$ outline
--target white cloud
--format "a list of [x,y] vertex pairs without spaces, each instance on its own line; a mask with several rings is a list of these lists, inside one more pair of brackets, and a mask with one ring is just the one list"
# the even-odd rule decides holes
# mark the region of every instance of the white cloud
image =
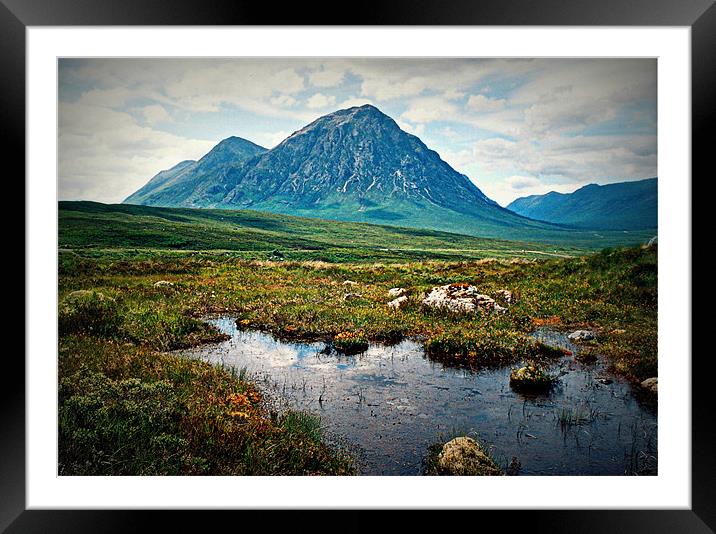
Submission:
[[[270,99],[277,94],[291,96],[305,89],[304,77],[298,73],[295,67],[285,62],[277,62],[255,59],[232,60],[216,59],[132,59],[86,60],[72,71],[71,78],[94,84],[94,88],[82,94],[81,103],[116,108],[136,98],[149,98],[188,112],[209,113],[218,113],[225,104],[266,116],[277,116],[282,113],[302,119],[305,115],[292,114],[271,103]],[[290,100],[282,99],[284,104]]]
[[475,158],[473,152],[470,150],[450,150],[449,148],[439,147],[430,147],[437,150],[443,160],[453,167],[457,171],[472,177],[480,177],[482,173],[482,169],[477,165],[475,163]]
[[460,138],[460,134],[454,130],[454,129],[449,126],[446,126],[440,130],[440,135],[447,138],[454,140],[456,140]]
[[82,104],[90,106],[120,107],[125,105],[133,99],[150,96],[141,91],[131,90],[125,87],[114,87],[106,89],[92,89],[87,91],[82,94],[79,100]]
[[155,124],[170,121],[171,117],[170,115],[163,106],[157,104],[143,107],[139,110],[143,117],[145,121],[149,124]]
[[423,134],[425,130],[425,124],[420,124],[412,125],[399,119],[396,122],[401,129],[406,132],[414,135],[419,136]]
[[262,133],[256,137],[256,142],[265,147],[270,149],[277,145],[294,132],[284,131],[282,131]]
[[479,141],[474,146],[472,152],[473,157],[479,161],[486,168],[490,170],[502,170],[510,164],[519,153],[519,142],[501,138],[491,138]]
[[274,105],[281,107],[290,107],[295,106],[298,102],[294,97],[285,94],[281,94],[270,99],[270,102]]
[[321,93],[316,93],[306,100],[306,104],[308,108],[313,109],[321,109],[329,107],[334,105],[336,101],[335,96],[328,96]]
[[242,108],[253,109],[258,102],[269,97],[275,92],[290,95],[300,91],[304,88],[304,79],[292,68],[272,68],[270,63],[253,61],[248,63],[238,62],[223,62],[215,63],[210,61],[205,64],[199,61],[196,69],[185,69],[180,76],[165,85],[165,92],[172,99],[176,101],[178,106],[197,111],[217,111],[222,104],[232,104]]
[[106,108],[75,103],[61,103],[59,109],[60,134],[58,139],[60,156],[59,167],[59,193],[61,199],[89,199],[104,202],[119,202],[143,185],[156,173],[186,159],[198,159],[212,148],[216,142],[184,138],[144,126],[139,126],[129,114],[110,110]]
[[625,109],[634,104],[648,105],[652,109],[642,119],[651,114],[655,121],[656,105],[656,73],[654,60],[639,60],[620,59],[616,60],[567,60],[549,63],[549,69],[534,76],[511,95],[510,103],[524,108],[524,123],[522,134],[526,136],[543,136],[574,132],[614,119],[625,117]]
[[450,88],[443,93],[443,97],[449,100],[458,100],[464,97],[466,93],[462,91],[458,90],[454,88]]
[[577,182],[561,183],[553,183],[547,182],[532,176],[525,176],[515,175],[496,181],[491,181],[480,186],[485,194],[503,206],[507,206],[511,202],[517,198],[532,195],[540,195],[555,191],[562,193],[571,193],[583,185],[585,185]]
[[413,77],[401,80],[390,80],[389,77],[374,77],[364,78],[361,88],[362,95],[375,98],[382,101],[419,95],[430,87],[430,79],[425,77]]
[[350,97],[337,104],[336,107],[338,109],[345,109],[353,107],[359,107],[367,104],[376,105],[375,101],[370,99],[362,98]]
[[476,95],[471,95],[467,102],[467,108],[472,111],[477,113],[484,112],[490,112],[497,111],[504,108],[506,101],[503,99],[490,98],[480,94]]
[[325,88],[328,87],[332,87],[340,85],[345,76],[345,70],[341,69],[331,69],[333,68],[323,66],[320,70],[311,71],[308,75],[309,83],[315,87]]
[[509,136],[517,134],[523,126],[524,120],[522,110],[509,109],[497,99],[485,99],[484,104],[480,99],[472,101],[474,106],[481,105],[492,108],[488,114],[484,108],[482,112],[476,112],[475,110],[447,98],[443,95],[425,97],[419,97],[407,100],[407,108],[400,116],[401,120],[426,124],[437,121],[444,122],[452,122]]
[[522,173],[541,178],[548,177],[565,181],[585,184],[595,180],[612,182],[631,178],[656,176],[656,136],[575,136],[573,137],[552,137],[539,143],[529,140],[512,141],[495,138],[480,141],[473,146],[473,153],[476,162],[489,171],[497,171]]
[[401,119],[415,123],[427,123],[435,121],[439,121],[452,120],[458,113],[458,107],[451,102],[441,97],[424,97],[411,100],[406,111],[401,115]]
[[536,187],[540,187],[541,183],[537,178],[530,176],[511,176],[506,179],[506,183],[514,190],[522,190]]
[[442,95],[446,99],[460,98],[468,87],[483,80],[499,69],[498,62],[478,59],[467,60],[457,59],[429,59],[414,61],[407,61],[399,59],[364,59],[351,61],[348,67],[350,72],[362,79],[361,94],[382,101],[388,101],[400,98],[410,98],[420,96],[427,96],[428,92]]

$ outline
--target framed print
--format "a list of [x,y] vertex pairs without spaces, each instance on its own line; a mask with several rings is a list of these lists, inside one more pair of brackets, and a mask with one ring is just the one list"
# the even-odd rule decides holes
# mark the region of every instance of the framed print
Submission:
[[24,388],[18,381],[5,389],[0,526],[10,532],[127,528],[138,509],[432,509],[529,510],[516,519],[544,531],[664,530],[711,531],[716,520],[710,492],[714,485],[708,359],[692,356],[692,233],[705,225],[693,224],[692,177],[704,164],[712,106],[715,9],[709,1],[685,3],[485,2],[420,3],[362,8],[350,26],[241,4],[128,4],[120,11],[109,2],[4,2],[1,9],[7,153],[25,168],[26,303]]

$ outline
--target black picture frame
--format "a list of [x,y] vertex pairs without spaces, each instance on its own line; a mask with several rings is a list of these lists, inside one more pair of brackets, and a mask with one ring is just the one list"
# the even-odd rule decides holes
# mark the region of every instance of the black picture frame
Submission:
[[[702,190],[714,127],[714,89],[716,85],[716,7],[711,0],[491,0],[483,1],[395,0],[389,3],[361,2],[352,13],[341,13],[337,4],[316,2],[275,5],[242,0],[203,2],[183,0],[0,0],[0,102],[4,161],[16,163],[13,179],[18,190],[13,198],[26,198],[17,176],[25,174],[25,31],[28,26],[120,25],[274,25],[291,24],[412,25],[683,26],[691,27],[692,65],[692,244],[704,244],[693,248],[692,266],[706,265],[695,260],[712,240],[699,240],[709,223],[698,218],[708,211],[699,209],[708,198],[694,194],[694,189]],[[692,504],[691,510],[587,510],[580,511],[548,510],[484,512],[497,520],[533,532],[713,532],[716,527],[716,464],[714,444],[712,385],[708,376],[712,364],[708,350],[692,358]],[[25,372],[23,362],[13,355],[16,361],[5,364],[0,397],[0,530],[8,533],[45,532],[119,532],[141,530],[160,512],[124,511],[25,511]],[[187,531],[206,526],[206,515],[190,517],[183,513],[162,514],[163,530]],[[351,511],[352,518],[342,518],[341,529],[361,530],[375,523],[362,512]],[[257,512],[241,512],[243,524],[268,520]],[[708,316],[692,313],[692,332],[700,332]],[[412,512],[411,518],[421,521],[423,514]],[[280,514],[271,511],[272,526]],[[247,515],[258,515],[246,522]]]

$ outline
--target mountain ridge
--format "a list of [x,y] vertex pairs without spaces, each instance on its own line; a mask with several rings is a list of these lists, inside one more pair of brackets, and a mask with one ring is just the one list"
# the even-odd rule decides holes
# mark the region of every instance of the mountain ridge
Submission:
[[[369,208],[372,202],[383,202],[386,198],[401,197],[408,200],[422,200],[445,207],[457,208],[456,203],[446,198],[445,192],[437,190],[425,174],[430,171],[430,179],[445,173],[452,173],[453,181],[440,184],[448,187],[448,192],[476,201],[492,203],[467,177],[454,170],[418,138],[401,130],[395,121],[373,106],[365,105],[341,110],[321,117],[292,134],[271,150],[261,156],[260,161],[250,169],[243,167],[234,169],[228,179],[234,179],[234,188],[217,206],[248,207],[268,200],[272,203],[279,202],[299,208],[315,208],[322,204],[338,200],[336,193],[358,198],[364,207]],[[258,179],[266,180],[268,174],[273,186],[263,197],[257,198],[253,193],[264,185]]]
[[554,191],[541,195],[531,195],[519,198],[508,204],[507,209],[524,216],[537,220],[581,228],[617,230],[636,230],[658,227],[658,181],[656,177],[639,180],[601,185],[593,183],[584,186],[571,193],[559,193]]
[[[533,234],[567,232],[561,225],[531,219],[504,208],[485,195],[471,179],[454,169],[416,136],[403,131],[393,119],[371,104],[339,110],[322,116],[296,131],[270,150],[236,137],[225,139],[197,162],[173,175],[158,175],[136,193],[125,199],[125,203],[155,206],[234,209],[248,209],[306,217],[430,229],[479,236],[512,239],[530,239]],[[245,150],[235,151],[231,148],[238,142]]]
[[209,183],[225,173],[231,168],[267,150],[267,149],[241,137],[231,136],[222,140],[199,160],[185,160],[167,170],[161,171],[153,177],[141,188],[123,200],[123,203],[133,204],[171,206],[180,205],[197,188],[203,183]]

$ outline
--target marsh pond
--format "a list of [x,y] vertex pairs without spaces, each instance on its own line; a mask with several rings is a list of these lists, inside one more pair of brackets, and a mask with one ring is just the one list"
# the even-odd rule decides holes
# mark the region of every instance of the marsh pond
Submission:
[[307,343],[283,342],[263,332],[239,330],[233,317],[215,317],[207,320],[231,338],[227,341],[181,352],[185,355],[247,372],[280,405],[318,414],[329,439],[355,454],[360,475],[421,475],[429,448],[463,434],[477,438],[501,467],[519,475],[651,475],[657,474],[657,416],[655,407],[636,397],[629,382],[608,372],[603,362],[582,363],[574,357],[580,350],[563,333],[541,328],[532,335],[544,342],[570,350],[546,369],[559,380],[547,394],[529,395],[514,391],[509,384],[510,367],[477,370],[449,367],[429,359],[418,341],[405,340],[394,345],[371,344],[366,352],[351,356],[338,354],[323,342]]

